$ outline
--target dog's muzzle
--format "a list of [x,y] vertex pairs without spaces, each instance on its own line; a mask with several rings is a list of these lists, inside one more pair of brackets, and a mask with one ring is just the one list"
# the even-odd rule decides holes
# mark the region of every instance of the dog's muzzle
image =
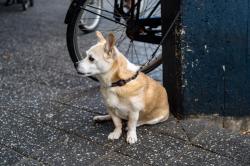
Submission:
[[76,70],[78,74],[83,75],[87,75],[89,73],[84,73],[79,70],[79,62],[75,62],[74,65]]

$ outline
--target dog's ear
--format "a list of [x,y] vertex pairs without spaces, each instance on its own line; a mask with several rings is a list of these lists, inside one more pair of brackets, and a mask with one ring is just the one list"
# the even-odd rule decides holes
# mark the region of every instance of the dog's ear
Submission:
[[109,34],[106,41],[107,41],[106,46],[107,52],[112,52],[115,45],[116,39],[115,40],[115,35],[113,33],[109,33]]
[[105,42],[106,41],[104,37],[100,31],[96,31],[96,35],[98,39],[99,42]]

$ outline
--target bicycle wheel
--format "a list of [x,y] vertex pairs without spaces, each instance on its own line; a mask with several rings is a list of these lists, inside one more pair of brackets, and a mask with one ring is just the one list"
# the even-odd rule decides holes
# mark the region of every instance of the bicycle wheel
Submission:
[[[142,66],[141,71],[147,73],[153,70],[161,64],[162,60],[161,52],[161,48],[156,52],[158,44],[154,44],[143,42],[136,41],[132,40],[127,36],[126,32],[126,28],[127,20],[121,19],[118,24],[114,19],[112,21],[105,19],[106,18],[113,18],[114,14],[113,15],[114,9],[114,0],[105,0],[106,3],[102,4],[103,6],[102,11],[110,11],[108,12],[102,12],[102,16],[106,17],[101,19],[97,30],[102,32],[104,35],[110,32],[114,33],[117,39],[117,48],[133,63]],[[83,10],[79,10],[77,14],[71,18],[67,28],[67,44],[69,52],[72,57],[77,57],[78,60],[84,58],[86,49],[88,49],[96,43],[96,38],[94,33],[84,33],[79,26],[81,23],[81,19],[84,14],[90,11]],[[140,17],[145,18],[157,2],[148,0],[143,0],[143,11],[140,11]],[[160,17],[160,5],[151,17]],[[90,6],[86,2],[83,7]],[[158,34],[161,35],[160,29]],[[160,27],[156,27],[157,29],[162,28]],[[88,40],[86,43],[86,39]]]
[[[95,30],[98,27],[100,20],[101,17],[100,16],[102,12],[102,9],[101,11],[103,1],[101,0],[91,0],[87,2],[88,4],[87,6],[86,4],[86,9],[98,14],[89,13],[91,12],[86,12],[82,13],[82,15],[80,19],[80,23],[79,27],[82,31],[87,32],[91,32]],[[93,8],[88,7],[88,5],[95,7],[95,9]]]

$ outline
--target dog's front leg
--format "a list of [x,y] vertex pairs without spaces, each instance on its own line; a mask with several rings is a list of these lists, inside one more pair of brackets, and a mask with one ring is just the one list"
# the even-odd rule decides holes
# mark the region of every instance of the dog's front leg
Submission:
[[126,139],[129,144],[132,144],[136,142],[137,140],[136,128],[138,119],[139,117],[139,111],[130,111],[129,113],[128,126],[127,139]]
[[115,126],[115,127],[114,131],[109,134],[108,139],[112,140],[117,139],[119,139],[120,135],[121,137],[122,131],[122,121],[119,117],[114,114],[114,110],[115,111],[113,108],[109,108],[108,111],[110,115]]

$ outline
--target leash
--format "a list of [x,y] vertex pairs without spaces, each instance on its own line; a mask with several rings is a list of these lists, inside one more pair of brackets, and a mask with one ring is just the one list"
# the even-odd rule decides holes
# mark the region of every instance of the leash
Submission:
[[153,60],[151,59],[155,59],[153,58],[155,57],[157,52],[167,37],[169,33],[173,27],[176,21],[179,17],[180,15],[180,11],[178,11],[173,21],[166,32],[159,44],[154,52],[153,51],[152,57],[149,61],[144,64],[140,66],[139,70],[143,70],[141,69]]
[[117,81],[113,83],[112,83],[110,87],[114,87],[119,86],[119,87],[124,85],[133,80],[136,79],[139,74],[139,71],[137,71],[135,75],[128,79],[124,80],[122,79]]
[[123,86],[129,82],[135,79],[136,79],[139,74],[139,73],[142,69],[142,68],[152,61],[152,60],[155,56],[157,52],[160,48],[163,43],[167,37],[169,33],[173,27],[176,21],[179,17],[180,15],[180,11],[178,11],[173,21],[164,35],[162,39],[154,52],[153,51],[152,57],[149,61],[144,64],[140,66],[139,70],[137,71],[135,75],[128,79],[124,80],[119,80],[113,83],[112,83],[110,87]]

